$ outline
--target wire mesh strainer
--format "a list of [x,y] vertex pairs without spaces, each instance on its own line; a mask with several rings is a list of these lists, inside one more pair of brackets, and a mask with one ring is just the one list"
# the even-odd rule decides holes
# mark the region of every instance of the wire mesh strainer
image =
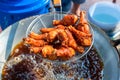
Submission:
[[[52,23],[54,19],[56,19],[60,20],[61,18],[58,17],[65,17],[63,16],[67,14],[64,12],[63,11],[61,15],[61,12],[52,12],[38,16],[36,19],[35,18],[29,26],[26,33],[26,35],[27,37],[30,32],[40,33],[40,28],[46,27],[47,28],[53,27],[53,24]],[[92,44],[88,47],[86,47],[84,53],[80,54],[81,53],[76,53],[76,55],[68,60],[65,61],[64,62],[74,61],[77,60],[82,57],[86,54],[88,53],[91,48],[93,44],[94,40],[93,37],[94,39],[93,31],[92,27],[89,25],[90,30],[92,35]],[[63,62],[63,61],[55,60],[53,61],[56,62]]]

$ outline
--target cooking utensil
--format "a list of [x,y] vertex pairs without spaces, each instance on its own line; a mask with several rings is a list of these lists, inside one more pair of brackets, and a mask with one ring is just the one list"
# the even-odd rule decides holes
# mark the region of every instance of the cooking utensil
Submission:
[[[92,29],[93,27],[94,33],[94,42],[93,46],[96,48],[99,54],[103,60],[104,66],[103,74],[104,74],[103,80],[119,80],[120,78],[119,79],[120,73],[119,73],[120,71],[120,67],[118,66],[119,58],[118,54],[115,48],[112,46],[111,41],[107,35],[99,28],[96,26],[92,24],[91,25]],[[34,17],[30,17],[22,20],[10,26],[0,34],[0,74],[2,73],[2,69],[4,64],[8,58],[8,57],[10,54],[10,53],[16,45],[17,44],[26,36],[25,34],[28,27],[31,22],[37,18],[35,17],[37,17],[39,16],[34,16]],[[0,78],[1,80],[1,75]]]
[[[53,27],[52,23],[54,19],[54,17],[57,17],[55,16],[60,17],[66,15],[66,13],[62,13],[61,15],[61,12],[50,12],[52,13],[44,14],[39,16],[34,20],[32,22],[29,26],[26,32],[26,38],[30,32],[40,33],[40,28],[45,27],[50,28],[48,27]],[[92,35],[92,42],[90,46],[85,48],[85,49],[84,53],[80,54],[81,53],[76,53],[76,55],[68,60],[64,61],[55,60],[51,62],[65,62],[74,61],[82,57],[86,54],[87,54],[89,50],[90,50],[93,45],[94,39],[94,35],[92,27],[89,25],[90,30]]]

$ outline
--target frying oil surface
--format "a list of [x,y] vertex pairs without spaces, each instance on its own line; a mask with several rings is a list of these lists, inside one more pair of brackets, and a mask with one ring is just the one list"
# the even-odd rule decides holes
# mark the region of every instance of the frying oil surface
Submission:
[[99,56],[94,48],[92,48],[90,52],[85,56],[81,59],[73,62],[63,63],[57,64],[59,63],[53,63],[44,61],[40,55],[38,54],[31,54],[29,53],[29,49],[21,43],[13,50],[13,51],[11,56],[9,58],[7,62],[5,63],[2,74],[2,80],[80,80],[82,78],[90,79],[95,80],[102,80],[102,76],[103,76],[102,72],[103,68],[103,63]]

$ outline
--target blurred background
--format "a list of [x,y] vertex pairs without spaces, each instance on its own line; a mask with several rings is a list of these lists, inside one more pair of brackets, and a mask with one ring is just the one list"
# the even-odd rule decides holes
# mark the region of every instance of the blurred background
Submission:
[[84,10],[89,11],[87,10],[91,7],[89,6],[92,6],[94,3],[102,1],[106,1],[111,2],[115,1],[117,2],[114,4],[118,4],[120,7],[120,0],[86,0],[86,2],[82,4],[81,5],[81,9]]

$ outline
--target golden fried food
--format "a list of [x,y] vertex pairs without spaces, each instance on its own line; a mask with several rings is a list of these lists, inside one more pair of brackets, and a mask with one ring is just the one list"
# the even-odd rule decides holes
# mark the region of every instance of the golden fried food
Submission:
[[46,57],[52,55],[54,52],[54,48],[50,45],[46,45],[42,48],[42,52],[41,53],[43,57]]
[[84,32],[78,30],[74,27],[72,26],[68,26],[68,28],[75,36],[79,38],[80,37],[87,37],[85,36],[89,37],[93,37],[92,36],[91,34],[88,34]]
[[75,50],[73,48],[69,47],[62,47],[56,50],[56,52],[57,56],[62,58],[63,57],[71,57],[75,55]]
[[92,42],[92,37],[91,39],[92,35],[90,34],[88,34],[78,30],[71,26],[68,27],[70,31],[74,34],[76,38],[78,43],[83,46],[90,46]]
[[55,26],[56,29],[65,29],[66,26],[60,25]]
[[33,32],[31,32],[28,36],[31,38],[38,40],[42,40],[47,38],[48,34],[47,33],[41,34],[37,34]]
[[72,14],[68,14],[64,16],[62,20],[53,20],[53,25],[55,25],[55,26],[60,24],[66,26],[73,25],[77,22],[78,18],[76,15]]
[[65,30],[68,37],[68,46],[74,48],[72,49],[76,49],[78,45],[77,44],[72,34],[69,30]]
[[29,50],[30,48],[30,52],[32,52],[36,54],[39,53],[41,53],[43,47],[40,47],[30,46]]
[[86,33],[90,33],[90,31],[88,23],[86,19],[85,18],[85,11],[81,11],[80,14],[80,20],[78,26],[77,24],[77,29],[81,31]]
[[49,42],[53,42],[56,37],[57,37],[58,31],[57,29],[54,30],[49,32],[47,38],[48,43]]
[[47,33],[51,31],[55,30],[55,28],[42,28],[39,30],[43,33]]
[[68,37],[65,31],[66,30],[60,29],[58,31],[58,39],[62,42],[62,46],[67,46],[68,44]]
[[65,26],[61,25],[58,25],[52,28],[42,28],[39,30],[43,33],[49,33],[51,31],[58,29],[65,29]]
[[78,45],[75,40],[73,36],[72,37],[72,33],[68,30],[66,30],[66,32],[68,36],[69,40],[68,41],[68,46],[71,47],[76,50],[80,53],[83,53],[84,51],[84,47]]
[[79,53],[83,54],[84,50],[85,51],[83,46],[79,46],[79,44],[76,49]]
[[26,38],[24,40],[25,45],[26,44],[28,44],[32,46],[40,47],[45,45],[49,43],[43,40],[36,40],[32,38],[28,38],[30,37]]
[[[24,43],[29,45],[29,48],[32,53],[37,53],[41,54],[44,58],[47,58],[53,60],[60,59],[65,60],[69,59],[75,55],[76,53],[76,51],[82,54],[83,52],[84,54],[85,48],[86,47],[87,47],[91,45],[92,41],[92,34],[90,32],[89,26],[87,20],[85,18],[85,13],[86,12],[82,11],[80,13],[80,18],[79,22],[80,21],[76,26],[75,24],[78,20],[78,17],[76,15],[70,14],[65,15],[62,20],[54,20],[53,22],[53,26],[55,27],[49,28],[41,28],[40,31],[42,33],[38,34],[37,34],[33,32],[30,33],[27,38],[24,39]],[[73,26],[75,25],[75,27]]]
[[85,17],[86,15],[85,11],[81,11],[80,14],[80,19],[79,24],[88,24],[88,23]]

